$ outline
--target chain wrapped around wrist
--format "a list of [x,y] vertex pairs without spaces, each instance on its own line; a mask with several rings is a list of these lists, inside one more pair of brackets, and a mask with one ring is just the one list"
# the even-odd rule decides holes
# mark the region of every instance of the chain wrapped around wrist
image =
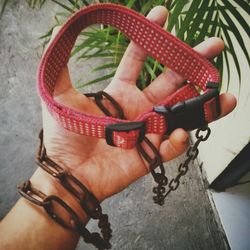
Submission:
[[[112,231],[108,219],[108,215],[102,213],[102,209],[99,202],[91,192],[75,177],[67,170],[65,170],[46,155],[46,149],[43,143],[43,131],[42,129],[39,135],[40,140],[40,144],[36,159],[37,165],[59,181],[62,186],[70,193],[72,194],[79,203],[84,212],[91,218],[98,221],[98,226],[101,231],[101,235],[95,232],[91,234],[85,227],[74,210],[58,196],[52,195],[47,195],[33,187],[30,181],[27,181],[18,187],[19,193],[25,198],[31,202],[39,206],[42,206],[50,217],[56,222],[65,228],[79,233],[87,243],[91,243],[97,247],[97,249],[107,249],[111,248],[110,240],[112,236]],[[52,205],[53,203],[63,208],[70,218],[70,222],[58,214]]]

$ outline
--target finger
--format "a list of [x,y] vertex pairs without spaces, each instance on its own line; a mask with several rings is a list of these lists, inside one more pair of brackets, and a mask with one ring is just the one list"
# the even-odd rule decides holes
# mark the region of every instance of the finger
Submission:
[[[160,152],[163,161],[168,161],[173,159],[185,152],[189,144],[188,141],[188,133],[184,130],[180,128],[178,128],[171,133],[168,139],[162,142],[160,146]],[[221,118],[225,116],[231,112],[236,106],[236,99],[233,95],[229,94],[222,94],[220,96],[221,110],[221,114],[219,118]]]
[[210,59],[216,56],[221,53],[222,50],[224,50],[224,41],[219,38],[215,37],[211,37],[196,46],[194,49],[196,51],[202,56],[206,58]]
[[48,47],[54,39],[56,35],[57,35],[60,30],[62,26],[57,26],[53,28],[51,36],[49,41],[47,45],[46,46],[46,50]]
[[[180,75],[171,70],[166,70],[166,71],[159,75],[148,87],[144,89],[144,93],[149,101],[153,104],[159,103],[161,101],[181,87],[183,82],[185,79]],[[218,38],[213,37],[208,39],[197,46],[193,49],[195,50],[204,57],[209,58],[215,57],[217,55],[221,53],[221,52],[224,48],[224,44],[222,40]]]
[[[124,82],[135,84],[138,77],[142,68],[147,55],[143,48],[133,42],[131,42],[126,50],[122,59],[117,69],[113,82],[118,82],[115,80],[118,80]],[[165,7],[161,6],[157,6],[151,10],[147,17],[149,19],[153,22],[154,22],[162,26],[165,22],[167,18],[168,14],[167,10]]]
[[68,66],[65,66],[65,68],[64,66],[58,76],[55,86],[54,92],[54,96],[57,97],[61,96],[61,95],[66,93],[67,91],[73,89],[68,68]]
[[219,118],[217,119],[219,119],[225,116],[231,112],[236,106],[237,102],[235,97],[231,94],[227,93],[225,94],[221,94],[220,97],[221,114]]
[[171,160],[177,157],[186,151],[187,148],[189,144],[188,135],[188,133],[184,130],[180,128],[178,128],[172,132],[167,140],[165,140],[161,143],[159,151],[161,155],[163,162]]

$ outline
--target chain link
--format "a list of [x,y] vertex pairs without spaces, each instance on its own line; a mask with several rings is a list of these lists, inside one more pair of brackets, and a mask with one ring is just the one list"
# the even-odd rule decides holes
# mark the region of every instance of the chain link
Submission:
[[105,106],[102,101],[104,100],[108,100],[111,105],[115,110],[116,114],[114,115],[121,119],[125,119],[124,113],[122,109],[119,104],[118,104],[114,98],[105,92],[104,91],[100,91],[96,93],[86,93],[84,94],[85,96],[90,98],[94,98],[96,104],[105,115],[113,117],[111,116],[113,116],[111,112]]

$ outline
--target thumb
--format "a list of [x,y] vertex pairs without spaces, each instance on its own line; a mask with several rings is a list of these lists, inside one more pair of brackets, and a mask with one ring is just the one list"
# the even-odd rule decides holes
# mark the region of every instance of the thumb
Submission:
[[189,138],[188,133],[184,130],[180,128],[179,128],[175,130],[170,134],[169,138],[163,141],[160,146],[160,152],[163,162],[171,160],[179,156],[180,155],[185,152],[188,147],[189,143]]

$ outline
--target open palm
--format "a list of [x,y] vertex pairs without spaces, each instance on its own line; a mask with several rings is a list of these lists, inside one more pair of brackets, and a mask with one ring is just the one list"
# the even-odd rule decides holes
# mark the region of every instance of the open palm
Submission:
[[[46,106],[42,103],[43,113],[44,141],[47,152],[50,157],[59,164],[71,170],[71,172],[91,190],[100,201],[122,190],[135,180],[149,172],[148,166],[136,149],[125,150],[107,145],[105,139],[98,139],[77,134],[66,130],[59,125],[48,112]],[[132,120],[142,113],[150,109],[169,95],[182,86],[183,78],[175,73],[169,70],[163,73],[143,91],[139,90],[136,85],[136,81],[144,62],[146,55],[142,48],[131,42],[118,68],[114,78],[105,91],[115,99],[122,108],[127,119]],[[56,101],[74,109],[78,111],[99,115],[104,115],[93,101],[75,90],[72,86],[69,76],[68,68],[64,68],[61,73],[57,81],[55,91],[55,97]],[[165,140],[157,135],[147,135],[150,139],[159,150],[163,160],[164,161],[170,160],[184,152],[188,144],[188,135],[183,129],[177,129]],[[212,38],[199,45],[196,49],[199,53],[208,58],[215,56],[221,52],[224,46],[222,41],[216,38]],[[156,7],[149,14],[148,18],[160,25],[165,23],[167,16],[167,10],[163,7]],[[230,112],[235,106],[235,98],[228,94],[225,94],[220,96],[221,100],[222,117]],[[115,112],[106,100],[105,104],[115,117]]]

